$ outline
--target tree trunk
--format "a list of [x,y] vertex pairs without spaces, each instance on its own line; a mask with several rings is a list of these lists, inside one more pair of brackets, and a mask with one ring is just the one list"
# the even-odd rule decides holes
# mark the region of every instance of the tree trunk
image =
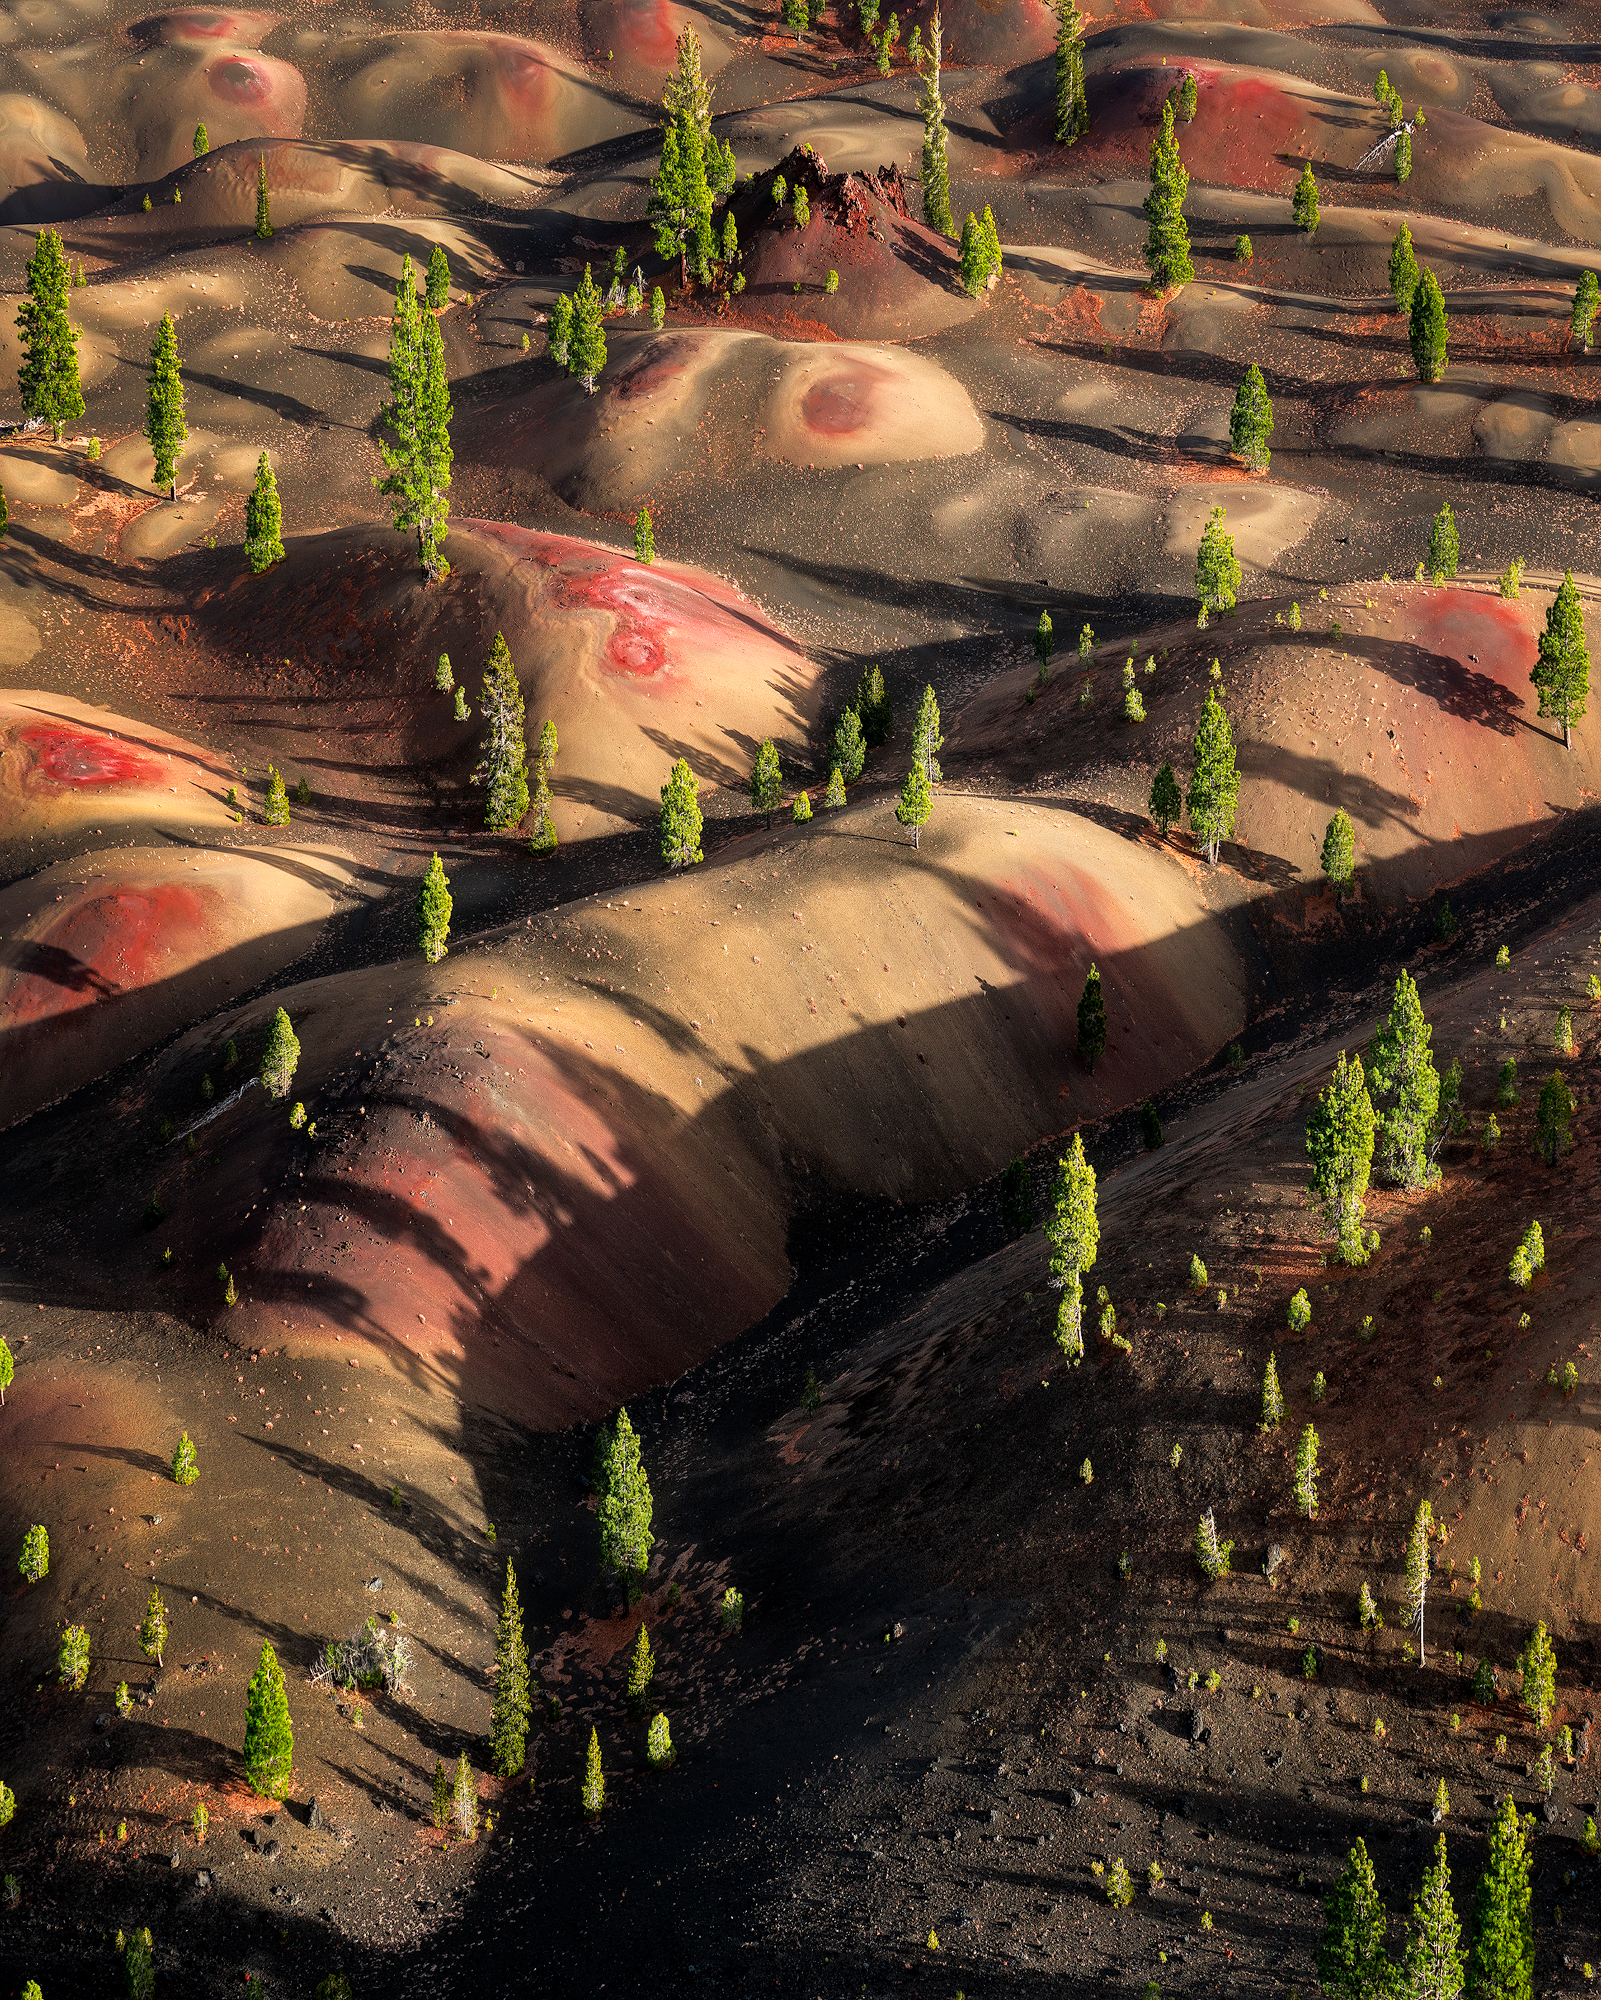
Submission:
[[1564,734],[1564,743],[1565,749],[1571,749],[1571,736],[1569,722],[1565,719],[1563,724]]

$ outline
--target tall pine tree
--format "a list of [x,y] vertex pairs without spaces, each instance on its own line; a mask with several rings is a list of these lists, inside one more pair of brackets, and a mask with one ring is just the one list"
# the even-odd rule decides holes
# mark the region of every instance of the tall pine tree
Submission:
[[936,4],[926,43],[922,40],[920,29],[914,27],[909,53],[924,86],[919,105],[924,127],[921,168],[924,223],[946,239],[956,234],[950,204],[947,131],[941,81],[943,38],[941,18]]
[[154,484],[169,487],[170,497],[176,499],[176,466],[188,434],[185,422],[184,400],[174,322],[170,311],[164,315],[150,351],[150,369],[147,386],[147,409],[144,433],[151,446],[154,463]]
[[1180,160],[1174,125],[1174,108],[1170,97],[1164,104],[1160,131],[1152,139],[1150,153],[1150,187],[1143,208],[1149,226],[1144,253],[1154,288],[1166,290],[1191,282],[1193,276],[1188,233],[1182,210],[1190,179]]
[[390,399],[379,414],[388,436],[379,438],[379,446],[387,474],[373,483],[391,499],[394,528],[417,533],[420,552],[423,545],[422,521],[429,502],[422,440],[420,403],[426,383],[427,369],[414,269],[409,254],[404,255],[396,290],[388,360]]
[[264,1641],[257,1669],[249,1685],[243,1758],[246,1780],[258,1796],[284,1799],[290,1787],[294,1739],[283,1674],[272,1645]]
[[515,1777],[523,1767],[531,1704],[529,1664],[522,1614],[513,1567],[508,1559],[497,1632],[495,1658],[495,1685],[490,1722],[490,1760],[492,1769],[502,1778]]
[[1239,795],[1239,783],[1231,728],[1215,688],[1209,689],[1193,745],[1194,770],[1187,802],[1192,831],[1207,853],[1209,862],[1215,865],[1220,844],[1231,834]]
[[1052,1286],[1063,1293],[1057,1313],[1056,1339],[1065,1356],[1076,1366],[1083,1356],[1082,1313],[1082,1276],[1095,1265],[1100,1235],[1096,1209],[1096,1176],[1084,1153],[1081,1134],[1075,1132],[1069,1153],[1060,1160],[1051,1191],[1051,1210],[1043,1229],[1052,1250],[1049,1266]]
[[590,266],[586,265],[583,281],[573,295],[573,321],[568,347],[568,371],[580,379],[587,393],[592,394],[607,359],[607,347],[604,334],[602,297],[592,278]]
[[1226,515],[1223,506],[1214,506],[1205,525],[1198,549],[1196,565],[1196,593],[1206,619],[1234,609],[1242,579],[1242,569],[1234,551],[1233,539],[1224,526]]
[[246,505],[244,548],[252,573],[260,574],[284,559],[285,551],[282,536],[282,510],[274,476],[267,451],[263,449],[260,454],[253,488]]
[[449,891],[449,883],[438,854],[434,853],[420,884],[417,903],[418,943],[427,962],[436,965],[446,954],[453,904]]
[[1426,383],[1438,382],[1447,365],[1448,317],[1441,289],[1433,272],[1425,267],[1420,273],[1410,305],[1410,345],[1419,379]]
[[767,827],[771,827],[773,813],[781,802],[782,780],[779,757],[772,740],[767,737],[759,745],[752,771],[749,788],[749,795],[753,809],[765,816]]
[[418,394],[419,497],[418,542],[420,563],[425,580],[433,581],[449,572],[439,549],[448,532],[448,490],[452,482],[450,468],[454,458],[448,429],[453,417],[442,335],[436,318],[424,314],[421,326],[424,371]]
[[27,417],[49,423],[59,443],[67,423],[81,416],[85,409],[79,377],[77,348],[78,334],[67,315],[71,277],[60,234],[51,228],[40,231],[26,269],[27,291],[16,320],[22,351],[18,377],[20,402]]
[[897,822],[911,828],[914,848],[920,847],[920,830],[932,814],[933,796],[921,763],[914,762],[908,769],[900,797],[894,809]]
[[431,311],[441,311],[449,305],[450,271],[447,253],[441,244],[435,243],[431,249],[425,284],[425,304]]
[[1430,1050],[1432,1031],[1424,1016],[1418,990],[1408,971],[1402,970],[1395,985],[1390,1012],[1374,1037],[1367,1066],[1368,1089],[1379,1121],[1378,1166],[1384,1177],[1407,1189],[1420,1189],[1437,1176],[1428,1153],[1439,1105],[1440,1083]]
[[681,114],[687,114],[693,121],[703,140],[710,132],[712,87],[703,74],[700,45],[694,27],[686,26],[678,36],[676,44],[677,69],[664,82],[662,101],[665,122],[670,124]]
[[1259,365],[1253,362],[1248,368],[1238,388],[1230,420],[1230,442],[1232,452],[1241,458],[1252,471],[1266,472],[1271,458],[1268,442],[1274,428],[1273,406]]
[[1058,144],[1072,145],[1079,138],[1087,135],[1089,127],[1082,36],[1085,19],[1072,0],[1054,0],[1057,19],[1054,138]]
[[1077,1010],[1077,1047],[1091,1074],[1106,1045],[1107,1029],[1101,979],[1096,964],[1091,964]]
[[1408,2000],[1457,2000],[1463,1988],[1464,1955],[1461,1946],[1461,1928],[1450,1892],[1450,1875],[1444,1834],[1437,1835],[1434,1866],[1425,1872],[1418,1897],[1412,1908],[1414,1931],[1401,1961],[1397,1991]]
[[914,726],[912,750],[913,758],[922,764],[930,785],[940,784],[943,775],[937,754],[943,745],[939,706],[931,685],[926,685]]
[[1571,749],[1571,725],[1586,713],[1589,667],[1582,606],[1572,575],[1568,570],[1548,612],[1545,630],[1539,642],[1537,661],[1529,679],[1538,691],[1540,716],[1553,718],[1562,723],[1564,746]]
[[646,1574],[653,1544],[653,1498],[642,1460],[639,1441],[625,1408],[621,1408],[615,1429],[603,1435],[597,1508],[602,1562],[607,1569],[632,1580]]
[[496,831],[509,831],[521,821],[529,806],[525,728],[526,709],[517,672],[503,635],[497,632],[484,672],[479,701],[490,728],[471,782],[486,785],[485,826]]
[[686,759],[679,759],[674,764],[660,794],[659,834],[662,860],[672,870],[702,863],[704,856],[701,846],[703,814],[698,802],[698,783]]
[[1363,1839],[1358,1839],[1325,1905],[1326,1929],[1316,1955],[1318,1975],[1325,1992],[1342,2000],[1388,2000],[1392,1969],[1385,1949],[1387,1913],[1378,1892],[1375,1874]]
[[1477,1883],[1468,1963],[1470,1988],[1475,2000],[1530,2000],[1534,1962],[1528,1836],[1535,1822],[1520,1815],[1515,1800],[1509,1795],[1502,1802],[1491,1830],[1488,1862]]
[[271,220],[270,199],[265,158],[263,153],[258,156],[258,175],[255,237],[262,242],[271,239],[274,233]]
[[665,258],[679,257],[681,286],[687,287],[692,271],[697,280],[704,276],[716,251],[712,225],[713,198],[706,171],[706,137],[692,111],[680,107],[663,131],[661,164],[651,184],[647,213],[654,229],[657,252]]
[[1308,1121],[1306,1143],[1312,1166],[1312,1189],[1345,1263],[1358,1266],[1367,1260],[1361,1229],[1374,1145],[1375,1118],[1360,1057],[1339,1053],[1332,1077]]
[[1413,297],[1419,282],[1419,268],[1416,261],[1411,234],[1407,225],[1403,222],[1393,240],[1388,269],[1390,287],[1398,308],[1403,315],[1410,315]]

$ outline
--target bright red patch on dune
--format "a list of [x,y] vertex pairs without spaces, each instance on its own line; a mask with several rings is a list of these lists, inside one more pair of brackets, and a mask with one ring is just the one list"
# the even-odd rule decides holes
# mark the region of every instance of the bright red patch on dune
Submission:
[[235,54],[212,64],[206,73],[209,89],[218,100],[233,105],[255,106],[267,102],[272,94],[272,80],[262,65]]
[[191,943],[204,928],[208,904],[216,901],[215,893],[177,884],[138,890],[113,891],[93,897],[66,911],[41,937],[12,942],[6,961],[16,976],[0,1007],[0,1022],[11,1028],[80,1008],[150,982],[168,971],[174,946],[185,965],[192,956]]
[[822,437],[841,437],[870,429],[874,419],[874,397],[878,385],[896,380],[888,370],[860,360],[850,368],[827,375],[809,386],[801,401],[800,414],[808,429]]
[[547,117],[553,111],[557,84],[556,73],[529,43],[520,43],[508,37],[485,37],[486,42],[494,59],[499,90],[507,112],[532,119]]
[[653,343],[637,355],[610,383],[611,393],[621,401],[652,396],[689,371],[681,348],[675,345],[662,349]]
[[73,790],[121,784],[150,785],[160,781],[161,767],[120,740],[104,735],[55,724],[36,724],[18,730],[16,740],[32,763],[27,780],[36,787],[56,786]]
[[1278,189],[1297,173],[1300,156],[1306,150],[1308,135],[1302,107],[1279,86],[1258,78],[1198,68],[1198,113],[1192,124],[1179,126],[1181,159],[1192,177],[1216,184]]
[[676,58],[676,40],[681,25],[689,17],[666,0],[614,0],[606,33],[608,38],[623,49],[626,58],[673,68]]

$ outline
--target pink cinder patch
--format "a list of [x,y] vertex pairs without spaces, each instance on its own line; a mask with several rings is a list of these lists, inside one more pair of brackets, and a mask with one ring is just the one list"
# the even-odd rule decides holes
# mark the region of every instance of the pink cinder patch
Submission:
[[202,43],[212,41],[255,46],[277,19],[275,15],[252,13],[210,12],[197,10],[176,12],[162,17],[160,29],[161,39],[169,43]]
[[97,896],[72,908],[39,939],[15,941],[8,961],[20,975],[0,1008],[0,1023],[12,1027],[79,1008],[149,982],[167,968],[169,949],[179,946],[187,962],[189,944],[203,928],[210,893],[177,884],[145,890],[125,890]]
[[827,376],[809,386],[801,400],[801,416],[808,428],[817,435],[833,438],[851,435],[871,428],[875,392],[879,384],[893,380],[887,371],[867,363],[859,363],[851,369]]
[[673,66],[680,23],[689,18],[665,0],[617,0],[613,13],[612,32],[629,57],[642,61]]
[[16,739],[30,760],[29,782],[35,787],[54,786],[69,789],[84,789],[121,784],[148,785],[160,781],[161,767],[121,741],[106,735],[41,723],[18,730]]
[[612,393],[619,400],[626,401],[634,398],[651,396],[688,372],[686,363],[676,348],[663,354],[653,345],[637,357],[620,373],[612,384]]
[[273,82],[264,65],[232,54],[211,65],[206,74],[210,90],[218,100],[230,105],[254,106],[266,103],[273,95]]
[[546,62],[508,37],[495,37],[488,43],[494,58],[500,94],[508,111],[530,119],[545,119],[553,113],[557,84],[556,74]]

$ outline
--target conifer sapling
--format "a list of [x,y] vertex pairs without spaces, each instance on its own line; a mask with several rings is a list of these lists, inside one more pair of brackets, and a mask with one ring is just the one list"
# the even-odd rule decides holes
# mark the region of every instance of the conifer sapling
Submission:
[[1367,1067],[1368,1090],[1378,1115],[1378,1154],[1380,1170],[1393,1183],[1416,1190],[1439,1176],[1428,1153],[1439,1110],[1440,1084],[1430,1050],[1432,1030],[1424,1017],[1417,986],[1405,969],[1396,980],[1390,1012],[1374,1037]]
[[840,770],[846,784],[854,783],[860,777],[865,764],[866,744],[861,718],[853,704],[849,705],[842,712],[837,722],[831,747],[832,766]]
[[1343,808],[1338,808],[1328,823],[1320,856],[1322,870],[1338,897],[1342,898],[1350,893],[1354,879],[1355,840],[1352,822]]
[[192,149],[194,157],[201,157],[209,152],[209,138],[206,125],[202,122],[197,125],[193,138]]
[[190,1486],[197,1482],[199,1476],[197,1455],[194,1446],[186,1431],[181,1434],[173,1455],[171,1468],[174,1481],[182,1486]]
[[451,1793],[451,1817],[460,1836],[468,1840],[475,1838],[478,1827],[478,1801],[475,1777],[469,1764],[466,1752],[462,1750],[459,1755]]
[[1586,270],[1581,274],[1577,284],[1570,319],[1570,338],[1578,340],[1587,352],[1592,344],[1593,330],[1598,308],[1601,304],[1601,286],[1594,271]]
[[62,1685],[73,1691],[81,1690],[87,1678],[90,1662],[90,1642],[86,1628],[81,1625],[69,1625],[63,1633],[58,1652],[58,1674]]
[[496,1637],[495,1684],[490,1727],[490,1763],[497,1776],[510,1779],[522,1771],[531,1706],[530,1673],[523,1618],[513,1566],[508,1559]]
[[1572,573],[1568,571],[1548,611],[1545,629],[1539,641],[1538,658],[1529,678],[1539,693],[1539,715],[1556,719],[1562,725],[1564,746],[1571,749],[1571,725],[1585,715],[1588,691],[1589,661],[1582,608]]
[[9,1347],[3,1338],[0,1338],[0,1407],[4,1407],[4,1396],[14,1377],[14,1361]]
[[773,814],[781,803],[782,779],[779,757],[772,740],[767,738],[760,743],[754,762],[749,785],[749,797],[754,811],[765,815],[767,827],[771,827]]
[[1077,1047],[1091,1074],[1106,1044],[1107,1028],[1101,981],[1097,966],[1092,962],[1077,1009]]
[[1303,1428],[1298,1444],[1294,1478],[1294,1486],[1297,1511],[1303,1518],[1314,1518],[1317,1512],[1318,1437],[1314,1426],[1309,1423]]
[[164,1649],[168,1634],[168,1624],[166,1608],[158,1589],[152,1585],[144,1616],[141,1622],[138,1635],[141,1648],[147,1658],[154,1659],[159,1669],[163,1666]]
[[1089,122],[1085,84],[1084,56],[1081,38],[1085,19],[1072,0],[1054,0],[1057,23],[1055,62],[1055,99],[1054,138],[1058,144],[1071,145],[1088,132]]
[[1171,96],[1163,106],[1161,128],[1152,138],[1150,150],[1150,187],[1143,206],[1148,228],[1144,254],[1153,287],[1164,291],[1190,282],[1194,275],[1187,228],[1182,211],[1190,179],[1181,162],[1174,127],[1174,109]]
[[1209,688],[1193,745],[1194,773],[1187,802],[1189,816],[1196,838],[1206,849],[1209,861],[1215,865],[1220,844],[1232,831],[1239,790],[1232,731],[1214,685]]
[[1355,1265],[1367,1261],[1361,1229],[1374,1145],[1375,1117],[1366,1087],[1361,1058],[1340,1053],[1331,1079],[1307,1123],[1307,1148],[1312,1164],[1312,1189],[1344,1262]]
[[176,471],[178,459],[188,436],[175,326],[171,312],[166,312],[151,347],[144,434],[152,449],[154,485],[168,488],[171,499],[176,499]]
[[1262,1386],[1262,1411],[1259,1430],[1266,1433],[1277,1429],[1285,1416],[1285,1406],[1276,1369],[1276,1356],[1271,1352],[1265,1367]]
[[1243,460],[1252,471],[1265,472],[1270,464],[1268,441],[1274,428],[1273,408],[1260,367],[1254,361],[1248,368],[1238,388],[1230,419],[1230,442],[1232,452]]
[[41,1524],[35,1524],[28,1529],[24,1535],[19,1562],[19,1572],[29,1584],[40,1581],[49,1572],[49,1546],[47,1529]]
[[664,862],[672,871],[701,863],[704,858],[700,843],[703,827],[703,815],[698,803],[698,784],[686,760],[680,758],[673,765],[666,784],[662,787],[659,823],[660,851]]
[[1534,1963],[1528,1835],[1535,1821],[1520,1814],[1513,1797],[1505,1797],[1491,1829],[1488,1860],[1476,1887],[1468,1965],[1470,1992],[1487,2000],[1530,2000]]
[[914,27],[908,53],[924,85],[919,104],[924,126],[921,182],[924,219],[927,226],[948,239],[955,233],[949,197],[948,145],[941,82],[943,31],[937,4],[925,42],[919,28]]
[[895,811],[897,822],[911,829],[914,848],[920,846],[920,831],[931,815],[933,798],[922,763],[915,762],[909,767]]
[[432,1824],[436,1830],[443,1831],[448,1827],[451,1789],[450,1775],[437,1756],[432,1780],[431,1803]]
[[1314,235],[1319,225],[1319,192],[1310,159],[1304,165],[1292,198],[1292,217],[1295,225],[1307,235]]
[[1560,1071],[1553,1071],[1542,1087],[1537,1113],[1537,1137],[1540,1152],[1548,1167],[1554,1168],[1560,1155],[1571,1148],[1571,1122],[1575,1108],[1574,1099]]
[[1194,1545],[1198,1565],[1208,1580],[1215,1581],[1229,1572],[1233,1543],[1220,1541],[1217,1534],[1214,1510],[1210,1507],[1199,1519]]
[[441,311],[449,304],[450,272],[447,253],[441,244],[436,243],[432,247],[428,263],[425,290],[425,303],[431,311]]
[[243,1755],[246,1780],[258,1796],[284,1799],[290,1786],[293,1751],[293,1734],[283,1674],[271,1642],[263,1642],[259,1663],[249,1685]]
[[1555,1704],[1556,1655],[1544,1622],[1539,1621],[1517,1659],[1522,1682],[1520,1698],[1522,1705],[1539,1727],[1544,1728]]
[[648,1692],[654,1675],[655,1659],[645,1624],[641,1622],[629,1657],[627,1681],[627,1692],[630,1703],[636,1706],[642,1704]]
[[1379,1895],[1374,1871],[1363,1839],[1358,1839],[1325,1905],[1326,1928],[1316,1955],[1317,1971],[1325,1992],[1350,2000],[1379,2000],[1391,1991],[1391,1968],[1385,1948],[1387,1913]]
[[603,1563],[607,1569],[631,1580],[646,1573],[654,1540],[652,1529],[653,1502],[648,1478],[643,1467],[638,1440],[626,1410],[622,1408],[615,1429],[605,1434],[605,1448],[600,1462],[597,1513]]
[[435,852],[422,879],[417,898],[418,943],[427,963],[436,964],[446,955],[453,905],[448,880],[439,857]]
[[652,519],[649,509],[642,507],[635,518],[635,558],[645,564],[653,564],[656,556]]
[[285,550],[282,538],[282,508],[268,454],[264,448],[259,457],[254,486],[247,500],[244,548],[252,573],[260,574],[284,559]]
[[258,173],[255,236],[260,241],[270,240],[274,234],[271,219],[269,187],[264,152],[258,156]]
[[19,395],[25,416],[50,423],[57,442],[62,440],[66,423],[83,415],[85,407],[80,384],[77,350],[78,332],[70,323],[67,304],[72,279],[59,232],[47,228],[40,230],[26,269],[26,293],[16,320],[22,353],[18,376]]
[[1235,555],[1232,536],[1224,529],[1225,509],[1216,505],[1211,511],[1198,548],[1196,567],[1196,593],[1202,609],[1211,617],[1234,609],[1242,579],[1242,569]]
[[1433,1533],[1434,1522],[1430,1503],[1425,1499],[1419,1503],[1408,1539],[1406,1557],[1406,1599],[1411,1623],[1417,1634],[1419,1667],[1425,1665],[1425,1611],[1431,1567],[1430,1541]]
[[285,1009],[278,1007],[268,1027],[260,1068],[261,1081],[269,1096],[280,1100],[287,1096],[299,1060],[300,1046]]
[[1165,840],[1182,815],[1183,801],[1171,763],[1164,763],[1157,772],[1150,791],[1148,809],[1161,837]]
[[581,1808],[587,1816],[597,1817],[604,1808],[605,1788],[597,1730],[593,1726],[587,1748],[585,1772],[581,1788]]
[[653,1768],[664,1769],[674,1761],[676,1754],[671,1741],[668,1719],[664,1713],[658,1712],[651,1721],[647,1736],[647,1757]]
[[931,685],[926,685],[914,726],[912,752],[913,758],[922,763],[930,785],[939,785],[943,776],[937,755],[943,744],[939,706]]
[[831,770],[823,801],[824,808],[842,808],[847,804],[847,798],[843,777],[839,768],[836,764]]
[[1084,1153],[1081,1134],[1075,1133],[1069,1153],[1060,1160],[1051,1191],[1051,1211],[1043,1230],[1051,1246],[1050,1277],[1051,1287],[1062,1292],[1056,1323],[1057,1343],[1074,1366],[1083,1358],[1082,1317],[1082,1274],[1094,1266],[1099,1243],[1099,1227],[1096,1212],[1096,1176]]
[[485,825],[494,831],[508,831],[516,827],[529,809],[525,729],[526,706],[518,675],[502,633],[497,633],[485,665],[479,705],[490,726],[471,782],[486,786]]
[[1447,364],[1448,317],[1441,289],[1432,271],[1425,268],[1420,272],[1410,305],[1409,339],[1417,374],[1422,382],[1431,383],[1439,380]]

